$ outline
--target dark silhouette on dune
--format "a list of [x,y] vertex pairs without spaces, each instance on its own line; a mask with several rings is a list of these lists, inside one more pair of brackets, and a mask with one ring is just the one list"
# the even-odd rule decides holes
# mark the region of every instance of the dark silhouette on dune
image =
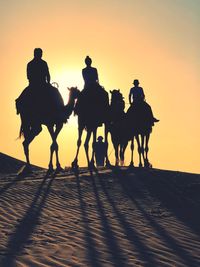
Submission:
[[[84,88],[81,92],[79,96],[75,110],[75,112],[78,116],[78,133],[77,150],[75,158],[72,164],[72,168],[77,171],[78,167],[78,160],[79,150],[81,145],[81,141],[83,130],[86,129],[87,133],[84,145],[87,159],[88,167],[90,169],[94,169],[94,147],[96,140],[96,136],[97,128],[103,124],[104,122],[105,126],[105,144],[108,145],[107,136],[107,130],[106,125],[109,106],[109,101],[108,94],[102,86],[98,82],[98,74],[96,68],[91,68],[92,61],[90,57],[86,57],[85,62],[87,67],[82,71],[83,77],[85,84]],[[89,156],[89,142],[92,134],[93,136],[93,143],[92,156],[90,160]],[[108,158],[106,152],[106,162],[108,165]]]
[[[120,159],[120,163],[123,167],[124,163],[124,154],[129,141],[131,141],[131,160],[130,165],[132,168],[133,164],[134,137],[136,139],[138,147],[139,159],[139,166],[151,167],[148,158],[148,152],[149,148],[148,145],[150,134],[152,131],[152,127],[154,124],[154,118],[151,116],[149,108],[145,108],[149,105],[143,99],[139,100],[135,100],[126,113],[124,112],[125,104],[123,98],[123,96],[120,92],[120,90],[114,90],[110,91],[111,95],[110,116],[109,121],[109,130],[111,134],[111,138],[115,151],[115,159],[116,157],[115,165],[118,166]],[[141,162],[143,158],[143,163]]]
[[42,49],[35,49],[34,54],[34,59],[30,62],[27,67],[27,76],[29,80],[29,85],[22,93],[16,101],[17,114],[20,114],[21,119],[21,123],[20,136],[23,135],[24,139],[23,145],[26,158],[27,166],[26,171],[30,170],[29,149],[29,145],[33,140],[42,130],[41,124],[46,125],[50,134],[52,139],[52,143],[50,149],[49,172],[53,172],[53,164],[52,162],[54,151],[56,155],[56,164],[57,170],[60,170],[61,168],[59,160],[58,151],[57,137],[61,130],[64,124],[72,113],[75,104],[75,100],[79,94],[79,90],[75,87],[69,89],[69,100],[67,105],[65,106],[62,98],[57,88],[56,88],[49,84],[50,80],[47,63],[41,59],[42,55]]
[[[124,111],[125,105],[122,94],[117,90],[110,91],[112,96],[111,102],[110,106],[108,94],[104,88],[99,84],[98,70],[92,66],[92,60],[88,55],[85,60],[86,67],[82,70],[82,74],[84,81],[84,88],[81,92],[75,87],[70,88],[69,103],[65,106],[62,98],[57,88],[50,85],[50,75],[47,63],[42,58],[42,49],[36,48],[34,51],[34,59],[27,64],[27,77],[29,81],[29,85],[21,94],[16,101],[17,114],[20,114],[21,122],[20,136],[24,136],[23,146],[27,164],[24,173],[30,170],[29,145],[33,140],[42,130],[42,124],[47,126],[52,139],[52,143],[50,149],[49,173],[53,172],[53,155],[56,154],[56,163],[57,171],[61,170],[58,153],[57,137],[61,130],[63,125],[67,121],[73,110],[78,117],[78,134],[77,149],[75,157],[72,163],[72,170],[78,171],[78,157],[82,139],[82,134],[85,128],[87,133],[84,145],[85,149],[88,167],[91,170],[97,170],[94,163],[96,136],[98,127],[104,124],[105,156],[105,160],[106,166],[110,166],[107,152],[108,150],[108,132],[110,131],[116,159],[115,165],[124,165],[124,155],[128,142],[131,141],[131,159],[130,166],[133,166],[134,137],[136,139],[138,147],[139,159],[139,166],[152,167],[148,160],[149,140],[154,122],[160,121],[155,119],[150,105],[145,100],[144,90],[139,85],[139,81],[134,79],[134,86],[130,91],[129,98],[130,106],[127,112]],[[92,151],[92,157],[89,156],[89,142],[93,134]],[[102,167],[105,163],[96,163]]]
[[123,166],[124,164],[124,154],[129,140],[128,139],[128,134],[125,127],[125,117],[126,115],[124,110],[125,108],[125,104],[124,99],[120,91],[115,89],[112,91],[110,91],[111,95],[111,100],[109,116],[109,131],[111,135],[111,138],[115,152],[115,166],[118,166],[119,164]]
[[142,158],[145,167],[151,167],[151,163],[150,165],[148,158],[149,145],[148,147],[149,142],[150,134],[154,125],[154,123],[159,121],[158,119],[154,118],[152,110],[149,104],[145,101],[145,97],[144,92],[142,87],[139,87],[139,80],[135,79],[133,83],[134,87],[130,89],[129,100],[130,106],[127,112],[127,119],[128,131],[132,137],[131,140],[131,161],[130,166],[133,166],[133,158],[134,140],[134,136],[137,142],[139,157],[139,166],[142,167]]
[[97,139],[97,141],[94,146],[94,150],[96,165],[99,166],[104,166],[105,162],[106,152],[107,148],[105,142],[103,142],[103,137],[101,136],[100,135]]
[[142,106],[143,112],[145,112],[148,117],[149,121],[151,121],[151,122],[153,126],[154,122],[158,122],[159,120],[155,118],[154,118],[152,110],[150,106],[145,100],[145,95],[142,87],[139,87],[139,80],[137,79],[136,78],[133,82],[134,85],[135,86],[130,89],[129,98],[129,102],[132,107],[134,103],[134,106]]

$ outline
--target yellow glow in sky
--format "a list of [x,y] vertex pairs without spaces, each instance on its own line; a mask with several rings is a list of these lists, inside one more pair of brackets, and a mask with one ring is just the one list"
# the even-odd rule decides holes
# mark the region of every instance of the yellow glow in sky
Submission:
[[[0,15],[1,19],[1,25],[0,29],[1,37],[0,49],[1,53],[1,73],[0,77],[1,87],[1,96],[0,100],[1,116],[0,151],[24,160],[21,142],[15,140],[18,135],[20,124],[20,119],[15,113],[14,101],[27,85],[26,72],[26,64],[33,58],[33,49],[40,46],[43,50],[43,57],[48,63],[51,75],[51,80],[59,83],[59,89],[66,103],[67,99],[67,87],[76,85],[81,89],[83,85],[81,71],[84,66],[84,59],[87,54],[93,59],[93,65],[98,69],[100,81],[107,91],[119,88],[128,103],[128,95],[133,79],[138,78],[145,92],[147,102],[152,106],[155,116],[161,120],[154,128],[151,136],[149,156],[153,166],[157,168],[196,172],[200,172],[200,159],[199,155],[200,145],[200,107],[199,103],[200,95],[199,83],[200,53],[199,47],[200,39],[199,31],[200,27],[200,2],[196,0],[158,0],[94,1],[84,0],[66,1],[62,0],[52,1],[47,0],[25,1],[21,0],[17,1],[8,0],[1,3]],[[60,157],[62,166],[70,165],[75,155],[77,136],[77,119],[73,117],[64,127],[58,139],[60,147]],[[30,154],[32,163],[47,167],[49,157],[50,138],[45,127],[43,131],[33,142],[30,146]],[[79,162],[80,166],[86,164],[85,155],[82,147]],[[109,152],[113,161],[112,145],[110,143]],[[126,164],[131,160],[127,151]],[[135,152],[135,163],[138,164],[138,156]]]

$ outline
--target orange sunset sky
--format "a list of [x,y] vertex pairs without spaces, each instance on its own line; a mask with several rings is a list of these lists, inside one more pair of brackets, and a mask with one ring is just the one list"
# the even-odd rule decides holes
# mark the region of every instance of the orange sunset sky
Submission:
[[[194,172],[200,173],[200,87],[200,77],[199,73],[200,67],[200,0],[194,0],[105,0],[75,0],[71,1],[65,0],[7,0],[1,1],[0,16],[1,20],[0,29],[1,38],[0,47],[1,59],[0,63],[1,73],[0,77],[1,91],[0,104],[1,114],[0,151],[20,159],[25,160],[22,148],[21,141],[16,139],[19,133],[20,119],[15,110],[15,100],[28,83],[26,77],[26,65],[33,57],[33,49],[40,46],[43,50],[43,59],[47,61],[51,75],[51,81],[59,82],[59,90],[67,102],[67,86],[76,85],[82,90],[83,85],[81,70],[84,66],[85,55],[89,55],[93,60],[93,66],[98,69],[100,82],[108,91],[119,87],[128,103],[128,94],[134,79],[138,79],[145,92],[147,101],[152,107],[155,115],[161,121],[154,127],[150,142],[149,158],[155,168]],[[70,165],[75,155],[77,136],[77,118],[72,116],[68,124],[63,129],[58,139],[62,167]],[[47,167],[49,159],[49,146],[51,140],[44,125],[43,131],[30,145],[31,163]],[[79,165],[86,166],[86,161],[83,146],[79,158]],[[111,160],[114,164],[114,155],[111,143],[108,148]],[[128,147],[126,155],[126,165],[130,162],[130,152]],[[136,151],[134,155],[136,166],[138,163],[138,156]]]

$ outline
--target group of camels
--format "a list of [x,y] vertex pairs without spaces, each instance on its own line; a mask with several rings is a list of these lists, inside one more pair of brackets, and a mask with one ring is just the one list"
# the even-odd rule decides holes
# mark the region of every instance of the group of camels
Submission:
[[[64,124],[73,112],[78,116],[78,132],[77,151],[73,162],[72,163],[72,169],[77,172],[78,169],[78,157],[81,144],[82,134],[85,129],[87,132],[86,138],[84,144],[88,166],[91,171],[95,169],[94,149],[92,149],[92,154],[90,159],[89,155],[89,151],[88,147],[91,136],[93,136],[93,147],[96,141],[97,129],[99,126],[104,125],[104,139],[108,149],[108,133],[110,133],[112,142],[115,152],[115,164],[116,166],[124,164],[124,154],[129,141],[131,141],[131,157],[130,166],[133,166],[134,137],[136,139],[138,147],[139,159],[139,166],[151,167],[148,158],[148,145],[150,134],[152,130],[152,126],[146,126],[143,117],[133,113],[130,107],[126,113],[125,110],[125,103],[120,90],[116,90],[110,91],[111,97],[111,101],[109,101],[109,95],[103,87],[98,84],[90,90],[85,90],[81,91],[76,87],[68,88],[69,92],[69,97],[68,102],[65,106],[63,100],[61,102],[61,106],[59,110],[59,116],[56,115],[52,106],[43,117],[36,115],[36,110],[31,110],[30,106],[28,107],[24,103],[20,103],[19,99],[16,100],[17,113],[20,114],[21,121],[20,136],[23,135],[24,139],[23,146],[26,159],[26,172],[31,169],[29,154],[29,145],[33,140],[42,130],[41,124],[46,125],[51,137],[52,141],[50,148],[50,159],[48,167],[48,173],[53,172],[53,158],[54,152],[56,157],[56,171],[60,171],[61,169],[59,158],[57,138]],[[57,97],[62,98],[57,88],[52,86],[52,90],[55,90]],[[109,160],[107,152],[106,155],[106,166],[111,166]],[[46,109],[45,104],[43,100],[43,108]]]

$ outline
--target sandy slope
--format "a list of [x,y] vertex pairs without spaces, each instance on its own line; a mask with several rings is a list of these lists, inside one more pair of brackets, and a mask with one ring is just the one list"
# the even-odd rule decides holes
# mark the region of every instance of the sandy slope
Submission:
[[76,177],[68,171],[55,177],[44,178],[45,172],[39,171],[33,176],[19,179],[12,175],[1,175],[0,180],[0,266],[92,266],[96,267],[107,266],[200,266],[200,175],[187,174],[183,173],[157,170],[145,170],[135,169],[131,171],[125,168],[120,170],[102,170],[92,176],[85,172]]
[[[12,157],[0,152],[0,173],[4,173],[4,174],[8,173],[12,173],[16,172],[25,165],[25,162]],[[32,168],[35,170],[39,170],[44,169],[37,166],[33,165],[32,165]]]

